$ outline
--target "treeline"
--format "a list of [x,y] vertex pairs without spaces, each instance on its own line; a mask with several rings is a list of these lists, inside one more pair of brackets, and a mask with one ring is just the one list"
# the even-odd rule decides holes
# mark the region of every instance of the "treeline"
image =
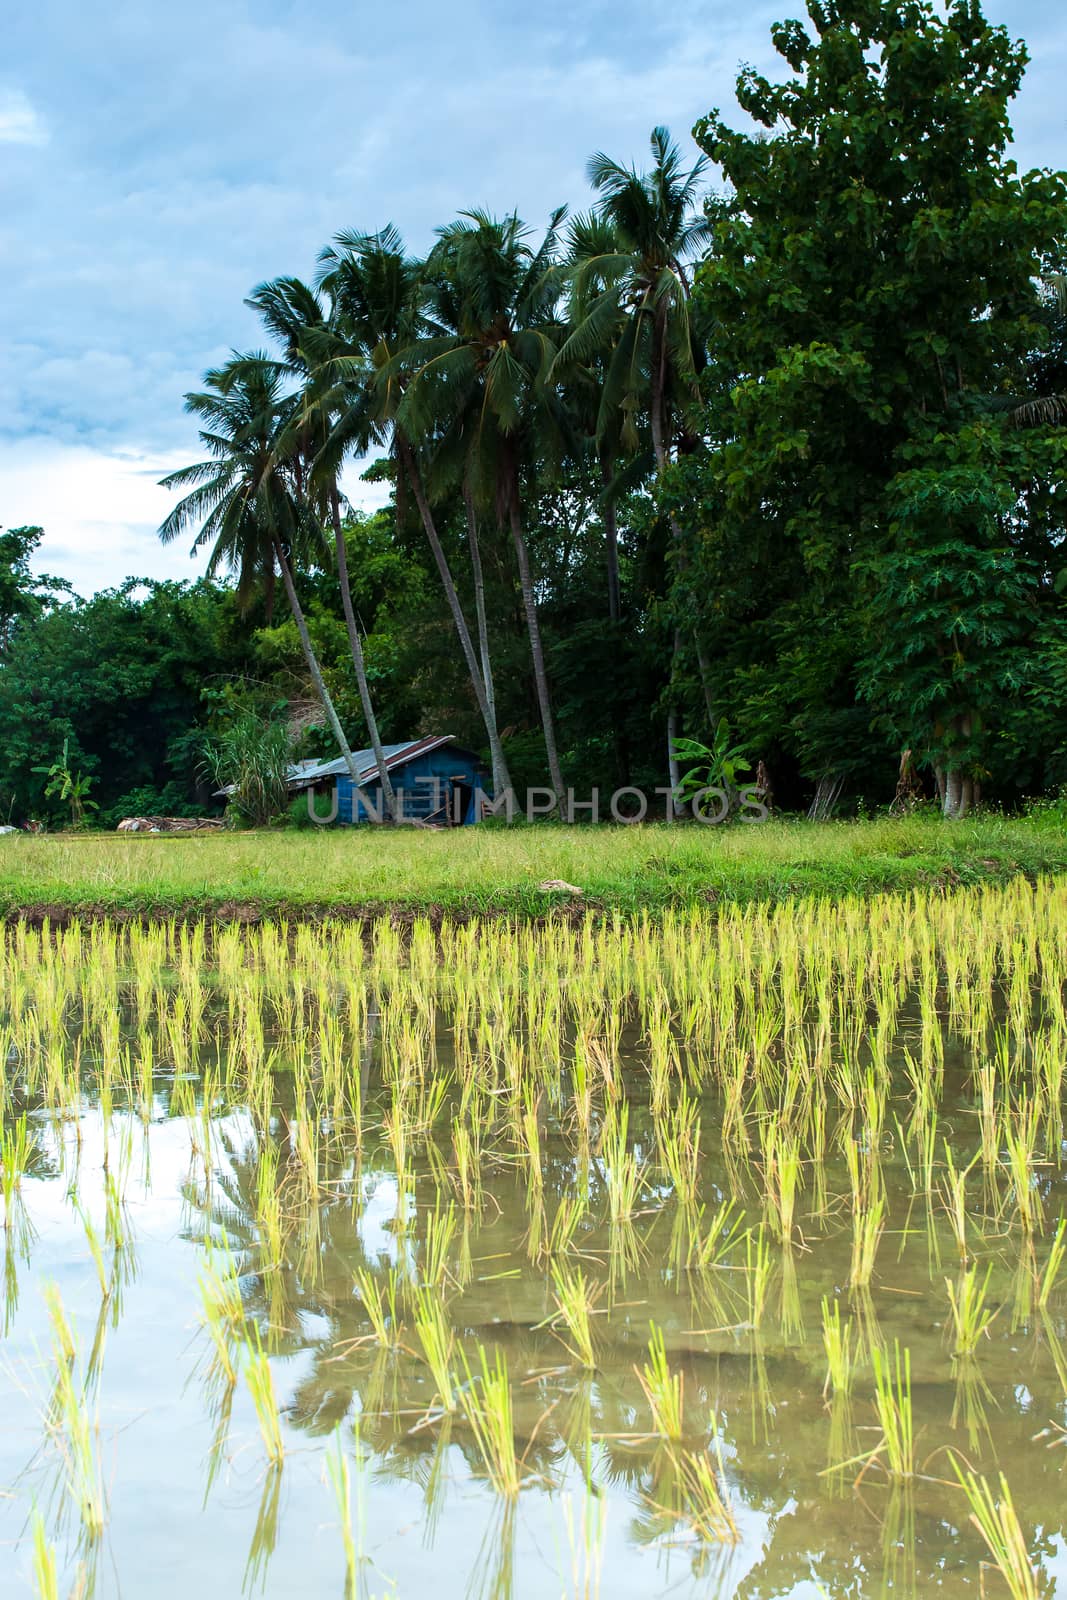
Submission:
[[[953,0],[943,16],[924,0],[809,0],[809,22],[775,26],[782,81],[743,71],[736,95],[757,131],[734,132],[716,113],[697,124],[694,163],[658,128],[647,172],[594,156],[589,211],[555,214],[543,234],[475,210],[442,227],[426,257],[414,258],[392,227],[338,234],[309,276],[262,283],[249,299],[264,323],[264,349],[234,354],[185,403],[200,423],[204,460],[165,480],[182,497],[160,532],[168,540],[189,531],[233,593],[195,585],[181,603],[212,593],[251,659],[211,665],[216,678],[298,687],[321,707],[319,739],[344,753],[433,730],[484,749],[498,788],[549,781],[556,790],[679,781],[676,739],[707,741],[724,723],[786,807],[937,798],[955,816],[985,797],[1008,804],[1067,782],[1067,562],[1064,558],[1067,346],[1062,244],[1067,237],[1067,189],[1062,173],[1019,173],[1009,154],[1009,114],[1027,54],[971,0]],[[365,459],[392,488],[388,511],[368,519],[345,514],[344,470]],[[164,760],[181,765],[181,735]]]

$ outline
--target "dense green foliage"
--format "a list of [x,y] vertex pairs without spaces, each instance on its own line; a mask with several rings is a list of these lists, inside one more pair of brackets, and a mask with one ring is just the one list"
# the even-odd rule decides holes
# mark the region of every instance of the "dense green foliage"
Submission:
[[[447,731],[488,756],[497,785],[612,786],[679,783],[678,754],[719,737],[770,780],[779,806],[805,806],[821,784],[853,806],[891,802],[899,768],[958,816],[983,797],[1010,805],[1067,783],[1067,564],[1064,560],[1067,342],[1061,254],[1067,234],[1067,179],[1053,172],[1020,173],[1010,157],[1009,109],[1027,64],[1025,48],[985,20],[975,0],[808,0],[808,19],[772,30],[783,72],[776,82],[745,69],[736,89],[752,133],[711,112],[693,131],[703,155],[688,165],[663,128],[655,130],[647,174],[592,157],[593,208],[533,237],[518,219],[472,211],[443,227],[425,259],[410,257],[394,228],[342,233],[323,251],[314,281],[277,278],[252,293],[269,346],[215,368],[186,404],[200,425],[205,460],[166,480],[184,496],[161,531],[168,540],[190,527],[216,581],[115,592],[81,604],[29,583],[25,539],[0,552],[0,737],[15,815],[43,804],[31,765],[69,740],[107,820],[151,791],[164,810],[206,799],[195,753],[226,718],[301,703],[305,754]],[[369,458],[391,501],[374,517],[345,512],[342,475]]]
[[1060,174],[1019,174],[1007,154],[1007,106],[1019,86],[1026,54],[967,0],[950,5],[947,25],[926,4],[849,2],[811,6],[812,32],[792,23],[774,29],[775,44],[795,75],[778,85],[747,72],[739,83],[740,104],[773,138],[733,133],[715,116],[698,126],[697,138],[732,186],[730,202],[716,208],[713,246],[697,277],[696,298],[711,327],[704,421],[708,446],[685,479],[682,506],[702,508],[690,521],[709,605],[703,619],[718,665],[716,692],[727,714],[748,731],[758,726],[811,777],[842,769],[861,782],[879,765],[886,781],[903,746],[957,781],[987,778],[999,792],[1063,780],[1062,727],[1042,746],[1034,741],[1027,702],[1046,694],[1064,633],[1063,607],[1054,581],[1062,564],[1064,429],[1021,425],[1016,411],[1042,373],[1034,354],[1048,349],[1048,322],[1061,323],[1056,295],[1034,281],[1065,232],[1067,192]]

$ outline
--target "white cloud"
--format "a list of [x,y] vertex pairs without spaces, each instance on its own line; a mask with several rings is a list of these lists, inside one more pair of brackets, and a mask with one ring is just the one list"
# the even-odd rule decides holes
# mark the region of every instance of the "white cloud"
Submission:
[[172,506],[174,496],[158,486],[157,479],[182,463],[179,459],[148,458],[131,451],[107,453],[87,447],[59,444],[44,437],[0,441],[0,518],[5,526],[40,525],[46,533],[34,564],[37,570],[66,579],[83,596],[118,583],[128,576],[193,579],[204,572],[205,558],[189,559],[189,539],[169,547],[161,546],[155,531]]
[[17,90],[0,91],[0,143],[40,146],[48,143],[48,131],[42,119],[25,94]]
[[[804,9],[781,0],[696,0],[672,13],[621,0],[544,0],[535,8],[496,6],[492,0],[411,0],[406,33],[388,11],[323,0],[310,34],[287,0],[190,1],[172,9],[121,0],[99,9],[70,0],[43,0],[43,9],[15,8],[5,23],[5,88],[0,91],[0,329],[0,522],[42,522],[49,534],[42,564],[88,592],[130,574],[191,577],[201,570],[182,547],[161,548],[154,532],[170,503],[153,479],[196,456],[195,436],[181,398],[231,346],[254,347],[264,336],[242,299],[258,280],[284,271],[311,275],[318,249],[338,228],[396,222],[415,251],[429,247],[435,227],[466,205],[518,211],[536,231],[556,203],[590,204],[584,162],[594,148],[643,164],[651,125],[665,120],[691,156],[687,133],[695,118],[717,105],[735,126],[746,121],[734,103],[733,80],[740,60],[784,74],[768,38],[771,18]],[[1058,85],[1067,64],[1067,30],[1055,0],[986,0],[988,12],[1030,38],[1034,62],[1014,113],[1021,165],[1057,161],[1065,125]],[[352,472],[346,485],[356,505],[378,496]],[[385,81],[403,84],[399,96],[376,92]]]
[[[161,545],[156,530],[176,502],[174,493],[159,487],[158,478],[195,458],[195,444],[184,454],[146,455],[133,449],[106,451],[87,445],[65,445],[40,435],[20,440],[0,439],[0,522],[4,527],[41,526],[46,532],[34,562],[35,570],[66,579],[84,597],[133,577],[194,580],[204,574],[207,553],[189,557],[195,530],[190,530],[169,546]],[[353,506],[367,513],[387,502],[387,485],[361,482],[362,463],[352,463],[342,477],[342,488]]]

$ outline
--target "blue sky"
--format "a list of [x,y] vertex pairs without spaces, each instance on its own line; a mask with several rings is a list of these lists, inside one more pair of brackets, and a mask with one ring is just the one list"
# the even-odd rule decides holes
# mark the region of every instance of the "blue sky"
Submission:
[[[183,547],[162,550],[153,531],[170,504],[154,480],[195,455],[195,436],[182,410],[182,395],[229,347],[256,342],[256,325],[241,299],[262,278],[290,271],[310,275],[318,248],[340,228],[397,223],[414,249],[427,246],[435,226],[468,205],[512,209],[539,226],[555,203],[586,204],[585,161],[594,148],[641,162],[652,125],[665,121],[679,137],[713,105],[729,112],[739,63],[773,66],[769,22],[804,10],[789,0],[693,0],[676,8],[651,8],[631,0],[542,0],[537,7],[479,0],[296,4],[142,0],[40,0],[6,10],[0,70],[0,524],[44,523],[43,568],[68,577],[84,594],[130,575],[191,576],[200,570]],[[1014,116],[1019,159],[1025,164],[1067,165],[1067,16],[1055,0],[988,0],[986,13],[1028,40],[1034,60]]]

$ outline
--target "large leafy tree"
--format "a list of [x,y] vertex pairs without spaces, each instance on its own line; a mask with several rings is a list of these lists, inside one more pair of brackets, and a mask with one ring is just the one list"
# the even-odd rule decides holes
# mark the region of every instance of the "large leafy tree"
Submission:
[[43,537],[43,529],[37,526],[23,526],[0,531],[0,662],[7,657],[18,629],[39,616],[59,599],[72,593],[70,586],[63,580],[32,574],[30,563]]
[[68,744],[68,765],[92,775],[92,795],[101,807],[94,819],[106,825],[129,813],[161,812],[179,814],[201,809],[210,798],[210,786],[201,780],[198,730],[208,721],[213,690],[242,670],[248,658],[250,628],[239,613],[233,591],[202,579],[194,584],[129,582],[86,600],[70,598],[20,622],[0,668],[0,754],[5,778],[1,789],[3,821],[64,814],[44,796],[45,778],[33,769],[54,762]]
[[947,814],[967,809],[1026,671],[1024,640],[1047,597],[1051,550],[1062,535],[1062,516],[1053,516],[1043,552],[1031,548],[1026,502],[1062,472],[1063,439],[1052,429],[1019,430],[1011,412],[1027,392],[1026,361],[1044,339],[1037,274],[1067,229],[1067,192],[1059,174],[1018,172],[1010,157],[1008,108],[1025,68],[1026,50],[984,19],[978,0],[952,0],[943,15],[925,0],[809,0],[809,23],[777,24],[772,39],[792,74],[781,83],[747,70],[738,82],[738,99],[761,132],[735,132],[714,114],[696,128],[697,141],[726,174],[730,196],[710,209],[714,247],[697,276],[696,296],[715,332],[704,382],[710,453],[682,473],[675,492],[689,505],[703,580],[718,618],[714,650],[731,675],[735,709],[744,717],[784,667],[793,689],[775,709],[780,735],[813,778],[827,770],[860,773],[880,752],[907,746],[935,769]]

